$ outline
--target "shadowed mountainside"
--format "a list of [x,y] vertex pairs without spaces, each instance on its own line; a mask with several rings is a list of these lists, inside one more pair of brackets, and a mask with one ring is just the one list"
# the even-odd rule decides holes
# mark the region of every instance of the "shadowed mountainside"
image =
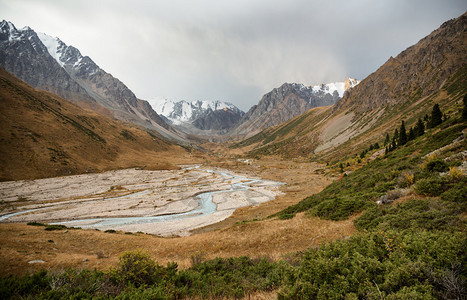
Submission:
[[162,139],[155,133],[139,129],[127,123],[120,122],[83,109],[51,93],[36,90],[0,68],[0,150],[1,180],[14,180],[56,176],[130,167],[169,168],[175,168],[174,162],[181,161],[186,153],[184,149]]

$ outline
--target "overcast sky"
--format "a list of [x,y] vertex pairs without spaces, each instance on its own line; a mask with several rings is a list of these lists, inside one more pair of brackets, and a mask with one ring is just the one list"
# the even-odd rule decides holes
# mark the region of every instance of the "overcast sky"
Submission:
[[259,101],[262,95],[285,82],[294,82],[312,85],[345,80],[346,76],[363,79],[374,71],[388,59],[415,43],[448,20],[459,16],[467,10],[466,0],[301,0],[78,0],[0,0],[0,18],[13,22],[19,28],[29,26],[36,31],[59,37],[62,41],[79,49],[83,55],[88,55],[102,68],[125,83],[141,99],[152,99],[159,96],[175,100],[218,100],[232,102],[245,111]]

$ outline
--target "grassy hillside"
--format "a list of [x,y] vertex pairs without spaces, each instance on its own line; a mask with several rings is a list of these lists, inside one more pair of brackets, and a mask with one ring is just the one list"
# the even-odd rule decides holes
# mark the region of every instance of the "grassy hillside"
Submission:
[[186,151],[182,148],[157,137],[154,133],[105,117],[79,107],[50,93],[38,91],[1,69],[0,78],[0,180],[8,180],[29,179],[99,171],[111,169],[131,167],[174,168],[174,163],[183,161]]

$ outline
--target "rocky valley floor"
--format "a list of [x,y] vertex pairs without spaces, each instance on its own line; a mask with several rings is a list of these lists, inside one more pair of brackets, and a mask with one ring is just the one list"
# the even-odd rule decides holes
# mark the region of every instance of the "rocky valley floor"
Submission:
[[[121,170],[90,175],[73,176],[39,181],[10,182],[2,184],[3,214],[14,205],[16,210],[39,209],[30,213],[13,216],[0,222],[0,262],[6,274],[19,274],[44,268],[54,270],[71,267],[104,269],[116,263],[121,252],[128,250],[143,249],[162,264],[174,260],[182,267],[188,267],[195,257],[204,259],[247,255],[253,257],[265,256],[278,259],[289,253],[300,251],[322,242],[350,236],[355,230],[351,219],[339,223],[302,215],[290,220],[265,219],[271,214],[299,201],[311,193],[317,193],[333,179],[321,173],[319,164],[276,160],[272,159],[245,163],[234,160],[212,160],[212,166],[168,171]],[[229,191],[211,195],[217,209],[212,214],[194,216],[177,220],[136,225],[131,224],[100,226],[92,220],[81,220],[106,217],[111,220],[152,215],[167,215],[187,212],[197,205],[194,199],[201,193],[220,190]],[[80,222],[64,224],[91,229],[67,229],[46,232],[42,226],[30,226],[25,223],[34,221],[55,222],[79,218]],[[249,185],[249,189],[231,189],[239,184]],[[286,183],[277,187],[277,181]],[[263,177],[264,181],[251,181]],[[117,231],[104,232],[107,228]],[[32,186],[37,189],[32,193]]]

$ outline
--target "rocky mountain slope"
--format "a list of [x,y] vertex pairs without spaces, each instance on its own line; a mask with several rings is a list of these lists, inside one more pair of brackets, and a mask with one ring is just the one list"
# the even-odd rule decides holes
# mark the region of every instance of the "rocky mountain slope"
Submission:
[[182,100],[180,101],[173,101],[162,98],[149,101],[156,112],[160,115],[165,117],[172,124],[178,126],[183,130],[189,131],[192,126],[200,130],[209,131],[227,131],[237,124],[238,122],[245,113],[242,111],[233,104],[219,101],[194,101],[190,102]]
[[89,110],[85,110],[49,92],[37,90],[0,68],[0,180],[15,180],[57,176],[131,167],[163,168],[175,168],[175,163],[183,163],[187,152],[182,148],[160,139],[152,131],[144,131],[133,126],[101,115]]
[[315,107],[332,105],[344,95],[345,91],[357,85],[358,81],[354,79],[347,78],[345,82],[339,82],[319,85],[317,86],[304,86],[303,84],[291,83],[285,83],[280,87],[274,89],[263,96],[259,103],[251,108],[240,121],[238,126],[233,130],[232,135],[247,136],[251,136],[267,128],[284,122],[305,112],[310,109]]
[[461,99],[467,92],[467,68],[466,64],[467,42],[467,13],[458,18],[449,21],[413,46],[404,51],[394,58],[390,58],[385,64],[350,90],[333,106],[312,109],[308,112],[278,126],[267,129],[248,139],[238,143],[236,147],[249,147],[253,155],[277,154],[292,157],[319,157],[326,160],[353,154],[377,142],[383,144],[386,134],[392,134],[400,125],[403,119],[407,129],[415,125],[418,119],[430,113],[434,103],[438,103],[448,118],[459,111]]
[[66,99],[76,101],[82,105],[124,121],[129,121],[148,128],[155,129],[167,137],[174,137],[171,129],[157,114],[146,101],[138,99],[132,91],[119,80],[103,70],[88,56],[83,56],[78,49],[72,46],[68,46],[59,39],[37,32],[28,27],[17,29],[11,22],[3,21],[0,24],[0,66],[26,82],[36,88],[52,92]]

